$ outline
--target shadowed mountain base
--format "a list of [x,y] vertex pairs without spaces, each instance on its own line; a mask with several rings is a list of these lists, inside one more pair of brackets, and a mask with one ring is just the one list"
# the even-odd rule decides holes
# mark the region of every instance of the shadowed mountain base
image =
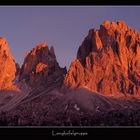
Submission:
[[125,97],[122,95],[117,98],[111,97],[107,97],[94,92],[86,88],[79,88],[75,90],[68,94],[60,93],[60,89],[56,88],[50,92],[46,93],[45,92],[41,95],[39,97],[28,100],[28,98],[22,102],[15,108],[8,112],[1,112],[0,117],[0,125],[8,126],[6,125],[15,126],[98,126],[104,126],[108,125],[109,126],[113,126],[139,125],[140,121],[140,100],[132,96]]

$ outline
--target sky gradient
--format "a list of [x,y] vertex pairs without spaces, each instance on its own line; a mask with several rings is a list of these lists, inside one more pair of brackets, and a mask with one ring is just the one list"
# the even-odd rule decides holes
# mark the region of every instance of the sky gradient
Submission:
[[103,6],[89,6],[91,7],[83,6],[79,7],[75,6],[74,7],[66,6],[44,6],[40,7],[34,6],[14,6],[16,7],[8,6],[0,6],[0,37],[6,37],[10,46],[10,49],[13,55],[14,55],[15,61],[22,65],[24,58],[26,52],[31,50],[35,46],[40,43],[44,42],[48,42],[49,46],[54,46],[55,51],[57,59],[61,67],[67,66],[67,70],[72,60],[76,58],[76,55],[78,48],[88,33],[88,29],[94,28],[98,29],[101,23],[105,20],[115,21],[119,20],[123,20],[131,27],[135,28],[139,33],[140,29],[140,7],[136,7],[132,6],[127,7],[119,6],[121,7]]

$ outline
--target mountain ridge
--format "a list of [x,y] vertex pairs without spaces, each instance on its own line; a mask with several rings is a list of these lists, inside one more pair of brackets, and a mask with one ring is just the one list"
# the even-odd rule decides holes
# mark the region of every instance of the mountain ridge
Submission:
[[[118,21],[117,23],[108,21],[104,21],[100,26],[100,30],[91,29],[81,45],[78,50],[77,55],[77,59],[72,64],[70,68],[68,73],[65,78],[63,87],[68,89],[72,89],[84,85],[103,94],[108,95],[118,93],[122,93],[126,94],[127,93],[135,95],[140,94],[140,90],[139,86],[140,82],[139,72],[139,68],[140,60],[139,62],[140,46],[140,37],[139,33],[133,30],[126,25],[124,21]],[[76,71],[78,68],[78,72]],[[75,85],[72,84],[75,83]]]
[[[0,125],[25,126],[98,126],[105,126],[107,125],[112,126],[140,125],[140,75],[139,77],[140,69],[140,34],[131,28],[123,21],[113,22],[109,21],[105,21],[100,25],[100,29],[90,29],[87,36],[79,47],[77,53],[77,58],[73,60],[68,71],[67,72],[66,67],[62,68],[59,65],[56,58],[54,48],[49,46],[47,42],[41,43],[34,47],[26,55],[21,69],[18,64],[12,59],[7,63],[12,64],[12,68],[7,70],[13,70],[12,74],[11,72],[12,77],[9,81],[8,87],[0,88]],[[5,53],[0,47],[0,59],[5,60]],[[7,54],[13,58],[10,52]],[[4,38],[2,43],[5,45]],[[7,65],[2,64],[7,68]]]

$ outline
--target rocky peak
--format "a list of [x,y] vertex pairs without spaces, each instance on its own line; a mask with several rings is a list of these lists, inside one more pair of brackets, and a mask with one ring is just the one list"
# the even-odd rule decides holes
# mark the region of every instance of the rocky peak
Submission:
[[118,29],[127,31],[129,28],[127,24],[122,20],[119,20],[116,22],[105,20],[100,26],[100,30],[104,29],[109,30],[114,30]]
[[[125,22],[120,20],[115,23],[110,21],[104,21],[101,25],[99,30],[91,29],[90,28],[89,33],[82,43],[78,50],[77,54],[77,58],[82,66],[78,71],[82,71],[84,76],[80,81],[81,81],[79,85],[86,86],[91,89],[107,95],[122,93],[126,94],[127,93],[136,95],[140,94],[140,75],[139,77],[140,69],[140,36],[138,32],[128,26]],[[75,71],[71,73],[71,69],[75,69],[72,67],[70,67],[70,70],[66,76],[64,82],[64,86],[71,85],[71,89],[77,87],[77,79],[83,76]],[[73,79],[75,79],[74,81],[73,83]],[[72,74],[75,73],[75,75]]]
[[101,24],[100,29],[105,28],[106,29],[110,29],[111,27],[111,22],[107,20],[105,21]]
[[[5,58],[10,52],[8,44],[6,38],[4,38],[0,37],[0,53],[1,57],[4,57]],[[12,55],[11,56],[12,58]]]
[[[67,86],[63,86],[62,89],[65,90],[69,89],[70,90],[74,88],[72,87],[77,87],[83,83],[84,81],[84,69],[81,64],[79,60],[77,59],[75,60],[71,63],[70,68],[66,76],[65,77],[64,82],[65,80],[65,85]],[[70,81],[72,82],[69,82]]]
[[50,55],[53,57],[57,57],[55,55],[54,48],[52,45],[50,49]]
[[15,62],[9,48],[8,42],[7,42],[6,38],[0,37],[0,76],[1,74],[0,79],[0,89],[4,89],[10,87],[12,85],[12,81],[15,79],[16,73],[16,67]]
[[67,73],[66,72],[66,69],[60,68],[60,67],[56,59],[55,52],[54,53],[54,49],[52,46],[49,50],[48,43],[42,43],[36,46],[29,52],[25,58],[25,59],[20,72],[19,80],[23,80],[24,79],[30,86],[34,86],[37,84],[46,84],[46,85],[51,83],[59,77],[63,78],[63,74]]

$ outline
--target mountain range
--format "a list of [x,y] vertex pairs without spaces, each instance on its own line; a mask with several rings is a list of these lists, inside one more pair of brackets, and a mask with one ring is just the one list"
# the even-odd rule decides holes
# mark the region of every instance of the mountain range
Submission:
[[12,54],[9,48],[8,41],[2,37],[0,39],[0,111],[0,126],[6,125],[21,126],[75,126],[95,126],[100,125],[104,126],[109,125],[113,126],[128,125],[140,125],[140,34],[134,29],[128,26],[124,21],[120,20],[116,22],[108,21],[106,20],[101,24],[99,29],[90,29],[87,35],[79,47],[77,52],[77,56],[75,60],[72,60],[70,67],[67,72],[66,66],[62,69],[57,61],[53,45],[50,48],[47,42],[40,43],[31,50],[27,52],[23,63],[21,67],[16,63]]

